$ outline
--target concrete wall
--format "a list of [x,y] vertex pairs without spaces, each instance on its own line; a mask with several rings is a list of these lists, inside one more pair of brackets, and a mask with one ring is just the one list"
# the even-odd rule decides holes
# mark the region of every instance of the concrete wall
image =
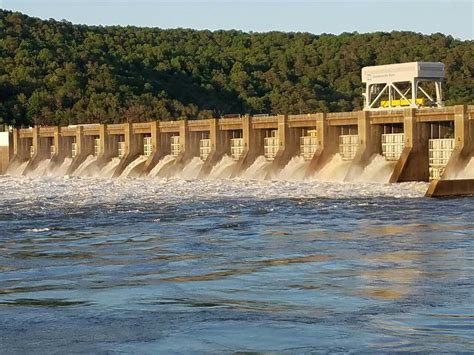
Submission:
[[359,141],[357,151],[344,181],[352,181],[363,172],[364,168],[369,164],[372,157],[376,154],[381,154],[381,138],[383,131],[383,125],[370,125],[369,111],[358,111],[358,137]]
[[319,113],[316,117],[316,127],[319,147],[309,164],[306,173],[307,178],[318,171],[327,164],[334,155],[338,153],[339,149],[339,143],[340,127],[336,126],[330,126],[325,113]]
[[292,157],[299,155],[300,145],[300,138],[302,134],[302,128],[289,128],[288,115],[278,115],[278,128],[277,132],[279,143],[279,148],[277,153],[271,165],[266,177],[268,179],[274,176],[285,167]]
[[132,123],[125,123],[124,126],[124,133],[125,151],[125,155],[122,157],[120,162],[114,172],[113,177],[117,177],[121,175],[127,166],[135,160],[141,154],[143,154],[143,135],[139,134],[133,134]]
[[0,132],[0,174],[5,174],[9,165],[10,161],[13,157],[13,145],[12,143],[13,137],[12,133],[8,132]]
[[238,161],[236,166],[236,170],[234,171],[232,176],[236,176],[241,172],[246,170],[250,165],[252,165],[256,158],[264,154],[264,145],[265,131],[261,129],[253,129],[252,124],[252,119],[249,115],[242,117],[242,136],[244,145],[244,149],[240,159]]
[[390,179],[390,183],[412,181],[429,181],[429,163],[428,142],[430,135],[430,128],[428,124],[417,122],[414,109],[409,108],[404,110],[404,119],[403,123],[404,129],[404,135],[405,145],[400,158],[397,162],[394,170]]

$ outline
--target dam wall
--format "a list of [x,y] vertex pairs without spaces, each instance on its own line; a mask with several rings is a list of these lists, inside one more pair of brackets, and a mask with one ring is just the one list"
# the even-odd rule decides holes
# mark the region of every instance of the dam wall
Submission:
[[[432,187],[455,194],[457,180],[470,180],[471,160],[474,154],[474,106],[459,105],[447,107],[416,109],[412,108],[369,111],[291,115],[261,115],[198,120],[160,121],[103,125],[96,124],[61,127],[50,127],[38,126],[32,128],[14,129],[8,133],[8,148],[2,145],[2,172],[6,165],[27,164],[22,173],[26,175],[35,170],[42,161],[48,160],[50,166],[68,164],[65,174],[73,174],[86,159],[93,159],[98,171],[109,165],[111,177],[148,175],[157,165],[161,170],[160,176],[173,177],[190,164],[195,166],[193,176],[205,179],[217,165],[226,159],[230,170],[229,177],[237,177],[250,168],[257,169],[256,163],[261,165],[261,178],[272,179],[293,166],[302,170],[302,175],[306,179],[330,176],[330,164],[344,166],[345,171],[339,171],[340,181],[358,181],[377,167],[383,166],[385,172],[380,182],[433,181],[455,181],[450,183],[434,183]],[[460,186],[460,194],[465,194],[471,184],[464,182]],[[162,164],[163,159],[167,159],[166,164]]]

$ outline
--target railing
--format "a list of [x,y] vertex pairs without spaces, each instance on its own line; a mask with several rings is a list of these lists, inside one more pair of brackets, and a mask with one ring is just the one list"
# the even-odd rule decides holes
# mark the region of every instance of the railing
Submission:
[[125,142],[118,142],[118,156],[119,158],[123,158],[126,154],[126,146]]
[[199,148],[200,146],[200,156],[201,160],[205,161],[208,157],[211,151],[211,140],[209,139],[202,139],[201,138]]
[[172,136],[171,139],[171,155],[175,157],[179,156],[179,155],[181,152],[181,146],[179,136]]
[[71,148],[71,157],[74,158],[78,155],[78,147],[77,143],[72,143]]
[[275,158],[279,148],[279,141],[278,137],[266,137],[268,138],[264,138],[264,155],[268,161],[272,161]]
[[318,141],[317,132],[316,130],[310,130],[309,132],[308,130],[308,134],[309,135],[300,137],[300,156],[304,158],[306,160],[311,160],[318,149],[319,147]]
[[56,153],[56,149],[55,145],[51,145],[50,148],[50,157],[53,158]]
[[429,139],[429,170],[430,180],[440,179],[444,172],[447,164],[449,160],[454,149],[455,141],[454,139]]
[[98,156],[100,152],[100,138],[95,138],[94,141],[94,156]]
[[231,145],[230,150],[232,159],[237,160],[241,157],[244,151],[244,142],[243,138],[232,138],[230,141]]
[[387,161],[397,161],[400,157],[404,147],[404,133],[396,133],[394,134],[382,134],[382,154]]
[[144,137],[143,140],[144,149],[143,149],[145,157],[146,156],[151,156],[152,152],[152,138],[150,137]]
[[339,153],[341,156],[343,160],[351,160],[355,157],[358,147],[359,140],[358,135],[340,135],[339,138]]

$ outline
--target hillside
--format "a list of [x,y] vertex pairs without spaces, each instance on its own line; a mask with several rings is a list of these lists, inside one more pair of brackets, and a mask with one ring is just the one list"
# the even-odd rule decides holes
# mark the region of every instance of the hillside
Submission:
[[348,111],[361,108],[362,103],[360,73],[362,66],[421,60],[444,62],[446,66],[445,97],[447,105],[474,102],[474,41],[458,41],[442,34],[424,35],[408,32],[376,33],[368,34],[346,33],[340,35],[272,32],[268,33],[246,33],[238,31],[200,31],[185,29],[164,30],[155,28],[85,26],[51,20],[46,21],[7,11],[0,10],[0,122],[17,125],[42,124],[69,124],[95,122],[107,123],[128,121],[163,120],[182,118],[204,118],[229,113],[302,113],[322,111]]

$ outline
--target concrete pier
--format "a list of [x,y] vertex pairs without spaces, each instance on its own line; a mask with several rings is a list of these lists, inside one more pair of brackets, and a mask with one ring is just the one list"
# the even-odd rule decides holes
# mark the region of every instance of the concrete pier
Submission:
[[124,123],[123,126],[123,130],[124,144],[123,151],[120,162],[113,174],[113,177],[119,177],[130,163],[132,163],[139,155],[143,154],[143,135],[139,134],[134,134],[133,130],[132,123]]

